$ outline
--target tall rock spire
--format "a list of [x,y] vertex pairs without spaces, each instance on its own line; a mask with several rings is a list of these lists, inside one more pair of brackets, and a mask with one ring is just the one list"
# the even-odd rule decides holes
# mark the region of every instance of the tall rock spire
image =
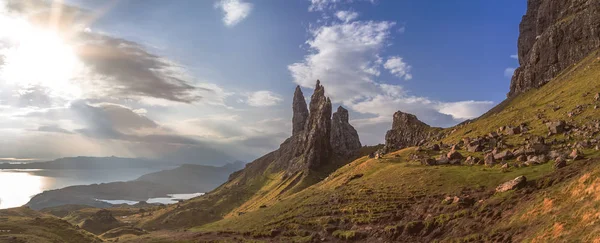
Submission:
[[296,135],[300,133],[304,130],[309,113],[303,92],[301,90],[300,86],[297,86],[294,93],[293,101],[292,108],[293,106],[292,129],[292,136]]
[[330,141],[332,148],[335,153],[344,157],[352,157],[358,154],[358,152],[361,147],[360,139],[357,132],[352,125],[349,124],[349,117],[348,110],[339,105],[337,112],[333,113],[331,124],[331,134]]
[[318,79],[309,106],[309,117],[304,129],[305,131],[305,143],[304,158],[305,158],[309,168],[315,168],[327,162],[331,155],[331,145],[330,141],[332,108],[331,101],[325,95],[325,90]]

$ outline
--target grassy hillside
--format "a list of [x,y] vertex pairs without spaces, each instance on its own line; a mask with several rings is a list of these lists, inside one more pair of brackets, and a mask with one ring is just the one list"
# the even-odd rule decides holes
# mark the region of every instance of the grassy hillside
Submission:
[[94,242],[101,242],[101,240],[92,234],[78,228],[65,221],[52,216],[34,211],[26,207],[0,210],[0,242],[17,242],[40,243],[46,243],[63,242],[67,243]]
[[[424,166],[414,157],[436,157],[449,151],[447,147],[440,152],[410,148],[392,153],[379,160],[363,157],[339,169],[320,182],[300,191],[279,196],[286,183],[294,178],[284,178],[278,174],[262,175],[260,179],[247,185],[247,190],[196,199],[175,207],[183,207],[184,211],[172,209],[161,214],[164,219],[179,220],[201,215],[192,211],[215,210],[226,217],[219,220],[202,218],[179,226],[195,238],[273,241],[351,240],[356,239],[426,241],[437,239],[461,241],[485,240],[498,241],[517,241],[524,240],[542,242],[572,240],[592,241],[597,233],[595,209],[599,207],[596,190],[600,168],[596,161],[600,154],[591,147],[581,149],[587,160],[567,161],[568,167],[554,170],[552,162],[527,167],[514,159],[506,160],[510,168],[479,166]],[[474,138],[498,131],[500,127],[527,124],[527,133],[502,137],[508,148],[518,148],[533,136],[543,136],[552,143],[552,149],[567,154],[576,143],[585,140],[597,143],[593,138],[598,135],[591,127],[596,127],[600,113],[594,96],[600,89],[600,59],[596,52],[563,73],[548,85],[506,101],[477,120],[444,130],[445,136],[441,141],[445,144],[454,144],[466,137]],[[499,184],[522,175],[528,178],[526,186],[520,190],[496,193],[495,189]],[[574,129],[569,133],[549,136],[545,122],[563,120]],[[165,240],[170,235],[164,233],[145,236],[145,239]],[[246,203],[228,204],[228,197],[246,197]],[[459,151],[464,156],[485,157],[483,152]],[[218,205],[217,209],[210,206],[214,203]]]
[[[390,153],[379,159],[364,156],[337,169],[335,164],[312,177],[285,174],[270,168],[274,154],[267,154],[249,169],[234,174],[226,183],[207,195],[164,207],[149,207],[142,212],[137,209],[111,209],[116,217],[128,221],[129,226],[108,231],[103,237],[122,236],[119,242],[189,242],[206,241],[239,242],[282,242],[349,241],[388,242],[392,241],[415,242],[475,242],[482,241],[505,242],[517,241],[534,242],[597,242],[600,200],[600,152],[594,148],[600,142],[600,111],[595,96],[600,90],[600,57],[595,52],[580,63],[567,70],[547,85],[504,102],[480,118],[443,131],[444,135],[441,141],[429,141],[429,144],[444,143],[440,152],[427,147],[413,147]],[[500,161],[496,166],[472,165],[451,165],[427,166],[422,163],[425,158],[437,158],[449,152],[451,144],[457,144],[465,138],[485,137],[505,126],[518,126],[525,123],[528,131],[520,134],[499,136],[504,144],[503,150],[513,150],[524,147],[535,135],[544,137],[552,151],[567,156],[575,146],[582,152],[584,159],[567,160],[567,167],[555,168],[554,162],[524,163],[513,158]],[[52,223],[48,228],[38,229],[32,219],[41,215],[25,209],[8,220],[31,228],[27,237],[37,237],[55,229]],[[497,185],[524,175],[528,180],[521,188],[497,193]],[[563,120],[572,128],[566,133],[549,134],[545,122]],[[80,208],[64,218],[76,224],[98,209]],[[67,225],[67,231],[58,230],[49,237],[64,237],[62,231],[85,238],[85,233]],[[487,152],[467,152],[463,146],[455,150],[465,156],[483,158]],[[65,223],[49,216],[50,222]]]

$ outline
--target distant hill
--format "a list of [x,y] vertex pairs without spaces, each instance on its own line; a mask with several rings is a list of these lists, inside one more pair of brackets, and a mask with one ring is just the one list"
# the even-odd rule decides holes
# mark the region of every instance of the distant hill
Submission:
[[[79,156],[77,157],[67,157],[45,162],[21,163],[8,162],[0,163],[0,169],[83,169],[107,169],[130,168],[149,168],[156,167],[175,166],[185,164],[204,164],[203,162],[212,163],[216,162],[212,160],[200,159],[177,160],[163,159],[131,158],[113,157],[93,157]],[[234,162],[234,158],[227,157],[227,160],[220,160],[220,162]]]
[[34,209],[40,209],[57,206],[73,204],[86,205],[103,208],[112,206],[113,205],[95,199],[112,200],[144,201],[150,198],[161,197],[165,197],[169,194],[207,192],[215,188],[227,180],[228,176],[235,171],[243,168],[243,163],[238,162],[220,167],[201,165],[183,165],[174,169],[161,171],[145,175],[133,181],[104,183],[98,184],[72,186],[55,190],[46,191],[35,196],[26,205]]

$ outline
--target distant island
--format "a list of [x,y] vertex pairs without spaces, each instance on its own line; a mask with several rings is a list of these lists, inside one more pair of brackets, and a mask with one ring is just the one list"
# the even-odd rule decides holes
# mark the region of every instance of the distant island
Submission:
[[[176,194],[206,192],[210,191],[226,181],[231,173],[243,168],[243,162],[235,162],[220,167],[201,165],[197,165],[185,164],[173,169],[156,172],[144,175],[135,180],[124,182],[114,182],[97,184],[69,186],[61,189],[46,191],[33,197],[26,205],[36,210],[51,207],[74,204],[85,205],[104,208],[114,206],[111,204],[100,200],[114,200],[145,201],[151,198],[162,197],[166,197],[170,194]],[[119,162],[119,157],[114,160]]]

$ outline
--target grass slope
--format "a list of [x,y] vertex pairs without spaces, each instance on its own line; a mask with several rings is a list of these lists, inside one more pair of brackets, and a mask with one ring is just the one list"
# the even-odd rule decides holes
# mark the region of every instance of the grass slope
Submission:
[[[600,154],[592,149],[584,150],[585,155],[593,160],[572,162],[562,170],[554,170],[551,163],[529,167],[503,169],[498,167],[468,166],[447,166],[427,167],[411,160],[411,154],[432,152],[418,152],[412,147],[388,155],[380,160],[363,157],[337,170],[324,180],[305,189],[282,197],[273,197],[285,184],[280,174],[262,175],[261,179],[247,185],[248,191],[230,192],[228,196],[236,195],[250,199],[243,203],[216,210],[227,216],[220,220],[199,220],[188,231],[198,233],[193,236],[229,240],[233,237],[246,240],[299,242],[320,239],[337,241],[363,239],[426,241],[437,239],[460,241],[475,241],[482,240],[501,241],[524,240],[540,242],[574,240],[593,241],[600,230],[595,224],[600,216],[595,211],[599,207],[600,167],[596,162]],[[600,109],[595,109],[594,94],[600,91],[600,56],[595,52],[545,86],[504,102],[477,120],[444,130],[446,136],[441,140],[447,144],[456,143],[465,137],[483,136],[503,126],[515,126],[527,122],[531,135],[546,135],[547,129],[545,125],[547,121],[564,120],[571,125],[579,126],[595,122],[600,118]],[[529,181],[525,189],[494,194],[494,188],[501,183],[524,174]],[[194,205],[195,210],[214,210],[210,203],[221,203],[229,199],[215,194],[214,198],[201,198],[180,207]],[[507,138],[507,144],[522,145],[529,135],[517,135]],[[575,135],[571,136],[557,135],[550,139],[565,139],[568,144],[585,138]],[[451,203],[444,200],[456,196],[468,203]],[[482,157],[482,153],[470,153],[460,150],[462,154]],[[264,195],[258,200],[251,199],[255,194]],[[199,214],[188,214],[188,218]],[[186,224],[184,229],[194,224]],[[208,202],[201,205],[198,201]]]
[[17,242],[40,243],[60,242],[71,243],[89,242],[91,243],[102,241],[92,234],[78,228],[65,221],[52,216],[34,211],[26,207],[0,210],[0,242]]

